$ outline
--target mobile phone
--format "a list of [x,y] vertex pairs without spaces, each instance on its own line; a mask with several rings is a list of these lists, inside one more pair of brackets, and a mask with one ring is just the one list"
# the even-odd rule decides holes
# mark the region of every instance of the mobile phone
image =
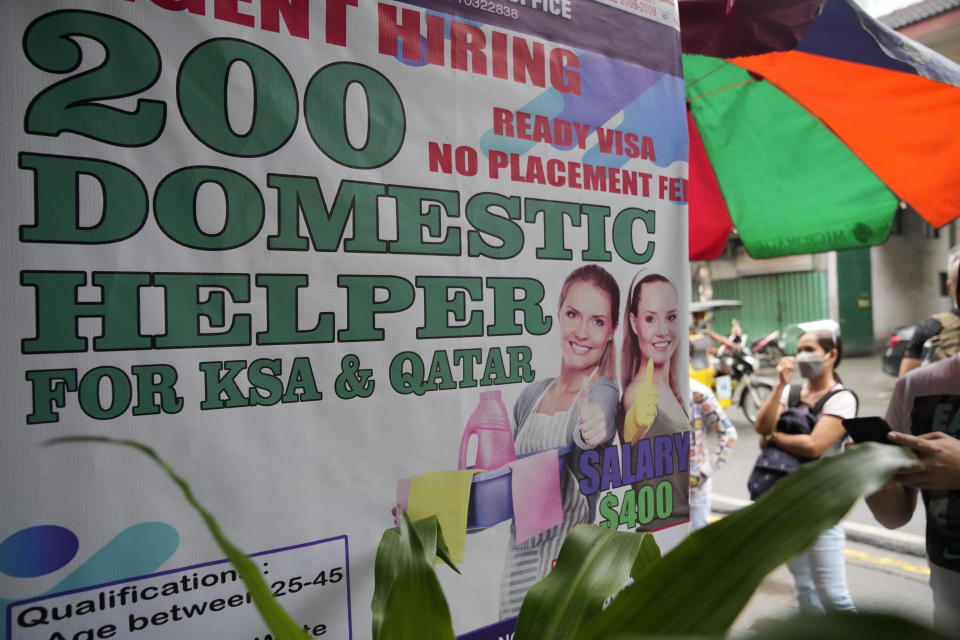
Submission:
[[887,434],[892,430],[883,418],[874,416],[867,417],[843,419],[842,423],[847,432],[853,439],[856,443],[867,441],[879,442],[886,444],[893,444],[887,439]]

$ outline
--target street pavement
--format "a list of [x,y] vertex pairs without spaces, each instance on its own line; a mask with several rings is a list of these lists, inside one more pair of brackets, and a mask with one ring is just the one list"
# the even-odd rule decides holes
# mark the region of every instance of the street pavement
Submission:
[[[848,580],[853,597],[859,609],[898,613],[929,624],[932,616],[932,602],[927,582],[929,573],[923,548],[925,517],[920,505],[910,523],[895,531],[885,529],[876,522],[866,505],[860,499],[844,520],[848,538],[847,553]],[[730,460],[715,476],[713,486],[714,518],[750,503],[746,482],[759,451],[758,438],[738,407],[731,407],[727,413],[737,428],[739,436]],[[896,379],[881,372],[880,355],[845,358],[837,370],[846,385],[858,394],[860,416],[884,415]],[[797,613],[792,577],[783,565],[767,577],[733,626],[734,637],[753,627],[759,620],[784,618]],[[775,371],[759,372],[773,378]]]
[[[932,597],[928,586],[929,572],[924,558],[884,550],[870,545],[848,540],[846,555],[847,580],[855,604],[860,612],[877,612],[897,614],[928,626],[932,626]],[[793,579],[786,566],[780,566],[764,580],[733,625],[730,636],[735,639],[747,635],[757,624],[772,620],[781,620],[799,613],[794,592]]]

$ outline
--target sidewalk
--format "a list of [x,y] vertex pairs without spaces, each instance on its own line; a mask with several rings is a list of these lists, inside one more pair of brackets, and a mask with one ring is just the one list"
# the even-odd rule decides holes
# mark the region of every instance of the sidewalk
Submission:
[[[752,424],[746,421],[739,407],[732,407],[726,411],[738,430],[738,438],[727,464],[718,471],[713,480],[713,492],[716,511],[726,512],[749,503],[746,482],[760,449]],[[878,524],[862,499],[858,500],[845,519],[849,538],[884,548],[915,555],[924,553],[923,539],[926,519],[922,504],[918,506],[910,523],[895,531],[887,530]],[[858,395],[858,416],[884,416],[896,379],[883,373],[881,367],[881,359],[879,355],[844,357],[838,370],[844,384]],[[765,370],[761,375],[776,376],[775,372]]]
[[[848,540],[860,542],[876,547],[914,556],[920,558],[926,558],[924,537],[910,533],[869,525],[844,519],[843,523]],[[712,498],[712,511],[719,516],[749,505],[751,501],[714,494]]]
[[[899,530],[889,530],[879,525],[861,498],[843,520],[847,538],[847,571],[851,592],[859,609],[893,612],[930,625],[932,612],[932,599],[929,591],[924,532],[926,519],[923,507],[919,504],[910,523]],[[729,461],[714,477],[713,514],[718,517],[750,504],[746,488],[746,480],[759,452],[758,438],[738,407],[727,410],[740,434]],[[765,578],[734,624],[730,635],[734,638],[744,635],[757,623],[769,619],[783,619],[798,613],[792,577],[786,566],[780,566]],[[881,372],[881,356],[877,355],[844,357],[838,369],[844,384],[858,394],[859,416],[884,416],[896,379]],[[776,377],[775,371],[761,371],[761,376]]]

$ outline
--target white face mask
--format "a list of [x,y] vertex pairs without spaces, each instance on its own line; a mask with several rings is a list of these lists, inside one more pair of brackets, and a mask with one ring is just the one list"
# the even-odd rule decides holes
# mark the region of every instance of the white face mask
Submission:
[[796,357],[796,362],[799,373],[804,379],[815,379],[824,371],[826,364],[824,358],[813,353],[809,352],[801,352]]

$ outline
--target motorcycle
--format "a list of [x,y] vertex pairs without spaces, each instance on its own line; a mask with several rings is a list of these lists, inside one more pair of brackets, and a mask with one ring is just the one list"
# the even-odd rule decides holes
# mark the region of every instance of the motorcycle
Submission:
[[780,330],[775,330],[757,339],[750,343],[750,351],[755,354],[759,362],[759,368],[764,369],[775,368],[780,359],[785,355],[778,342],[780,335]]
[[[728,342],[734,346],[723,345],[717,349],[713,359],[710,355],[714,341],[691,325],[690,340],[690,375],[713,389],[722,407],[727,407],[737,404],[745,417],[751,424],[755,421],[758,410],[774,388],[774,381],[756,376],[759,365],[757,356],[748,345],[748,338],[735,318]],[[691,303],[691,312],[699,313],[718,308],[727,308],[740,305],[739,301],[707,301]]]
[[746,345],[740,345],[738,349],[731,349],[722,345],[717,352],[717,357],[725,370],[729,371],[730,383],[725,383],[718,380],[717,385],[718,398],[722,385],[729,384],[731,401],[737,403],[747,420],[753,424],[755,420],[759,409],[773,390],[774,386],[773,381],[754,375],[760,364],[756,356]]

